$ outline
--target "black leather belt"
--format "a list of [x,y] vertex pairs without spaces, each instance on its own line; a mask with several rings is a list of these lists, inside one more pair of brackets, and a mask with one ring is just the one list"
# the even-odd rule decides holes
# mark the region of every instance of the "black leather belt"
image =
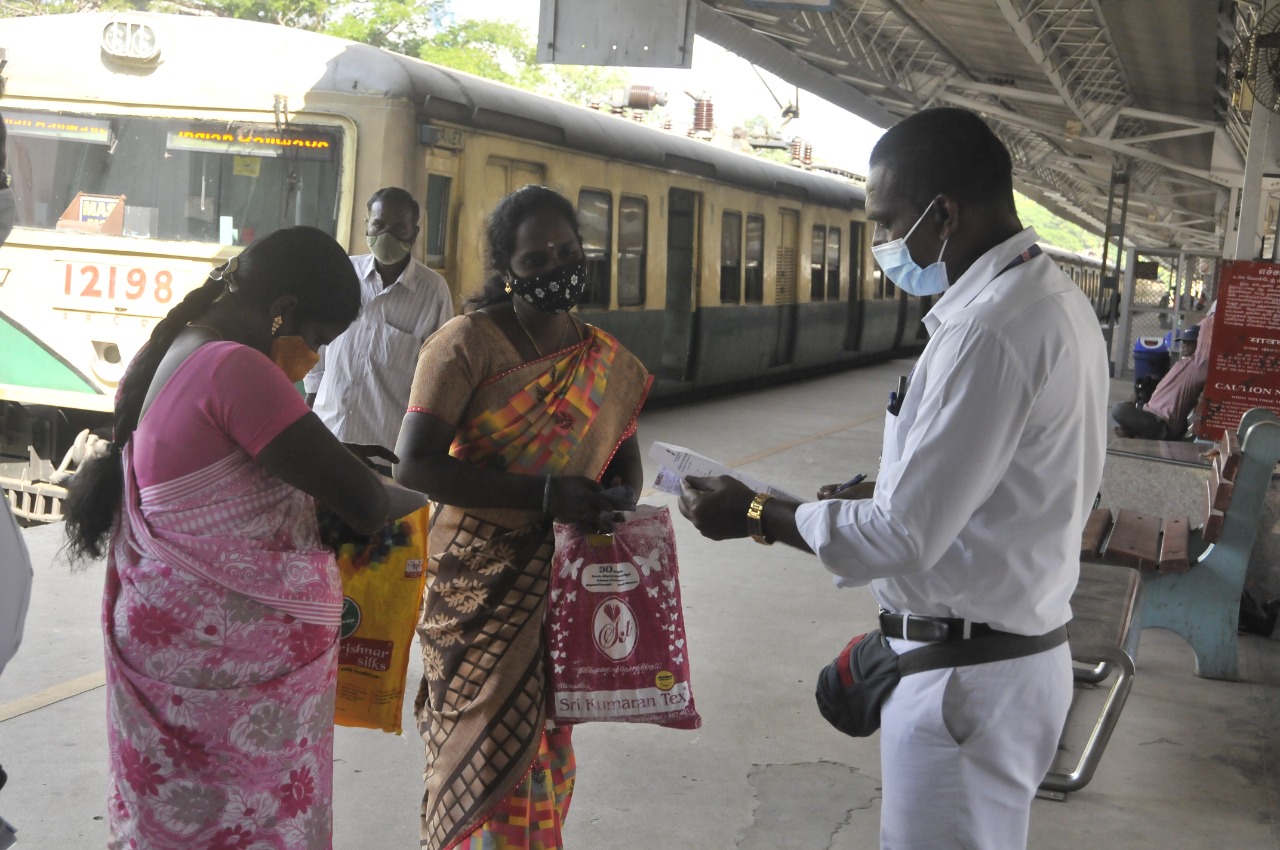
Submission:
[[926,642],[934,642],[954,640],[991,635],[1010,634],[995,629],[983,623],[970,623],[966,634],[966,621],[959,618],[945,618],[893,613],[881,611],[879,615],[880,631],[887,637]]

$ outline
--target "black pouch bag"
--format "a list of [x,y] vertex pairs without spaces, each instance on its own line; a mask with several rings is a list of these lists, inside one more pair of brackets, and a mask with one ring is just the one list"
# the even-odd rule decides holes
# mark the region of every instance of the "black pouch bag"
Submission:
[[984,663],[1032,655],[1053,648],[1067,640],[1067,629],[1065,625],[1043,635],[1027,636],[1000,633],[967,640],[945,641],[897,655],[879,629],[854,637],[835,659],[820,671],[815,695],[820,713],[837,730],[854,737],[866,737],[880,729],[882,706],[903,676],[928,670]]
[[878,629],[871,632],[854,637],[833,662],[820,670],[816,692],[816,699],[820,713],[836,729],[850,736],[863,737],[873,734],[880,727],[882,706],[900,679],[899,658]]

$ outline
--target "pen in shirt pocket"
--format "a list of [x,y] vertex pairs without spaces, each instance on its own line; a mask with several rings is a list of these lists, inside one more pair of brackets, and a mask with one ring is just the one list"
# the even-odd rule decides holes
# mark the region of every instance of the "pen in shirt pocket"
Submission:
[[892,415],[897,416],[901,408],[910,381],[906,375],[899,378],[897,389],[889,393],[889,399],[888,412]]

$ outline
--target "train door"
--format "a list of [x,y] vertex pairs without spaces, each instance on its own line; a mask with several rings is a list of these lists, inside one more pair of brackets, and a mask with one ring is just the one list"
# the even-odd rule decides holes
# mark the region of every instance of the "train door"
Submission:
[[780,238],[776,261],[775,286],[777,313],[777,330],[774,354],[771,365],[776,366],[788,364],[793,360],[797,314],[796,296],[797,280],[799,217],[799,211],[784,209],[780,211]]
[[697,240],[700,195],[690,191],[672,188],[668,196],[668,217],[666,300],[664,316],[664,341],[659,377],[680,381],[690,380],[695,346],[693,315],[696,288]]
[[514,190],[529,184],[545,185],[545,166],[539,163],[509,159],[504,157],[490,156],[486,162],[483,190],[484,194],[479,209],[482,215],[487,216],[502,198]]

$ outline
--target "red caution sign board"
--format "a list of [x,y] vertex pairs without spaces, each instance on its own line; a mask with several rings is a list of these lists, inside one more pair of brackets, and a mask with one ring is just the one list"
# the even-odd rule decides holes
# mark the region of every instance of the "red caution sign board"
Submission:
[[1196,433],[1198,437],[1217,440],[1226,429],[1238,427],[1242,415],[1249,409],[1261,407],[1280,412],[1280,264],[1267,262],[1233,261],[1223,265],[1212,332],[1208,375],[1202,401],[1201,418]]

